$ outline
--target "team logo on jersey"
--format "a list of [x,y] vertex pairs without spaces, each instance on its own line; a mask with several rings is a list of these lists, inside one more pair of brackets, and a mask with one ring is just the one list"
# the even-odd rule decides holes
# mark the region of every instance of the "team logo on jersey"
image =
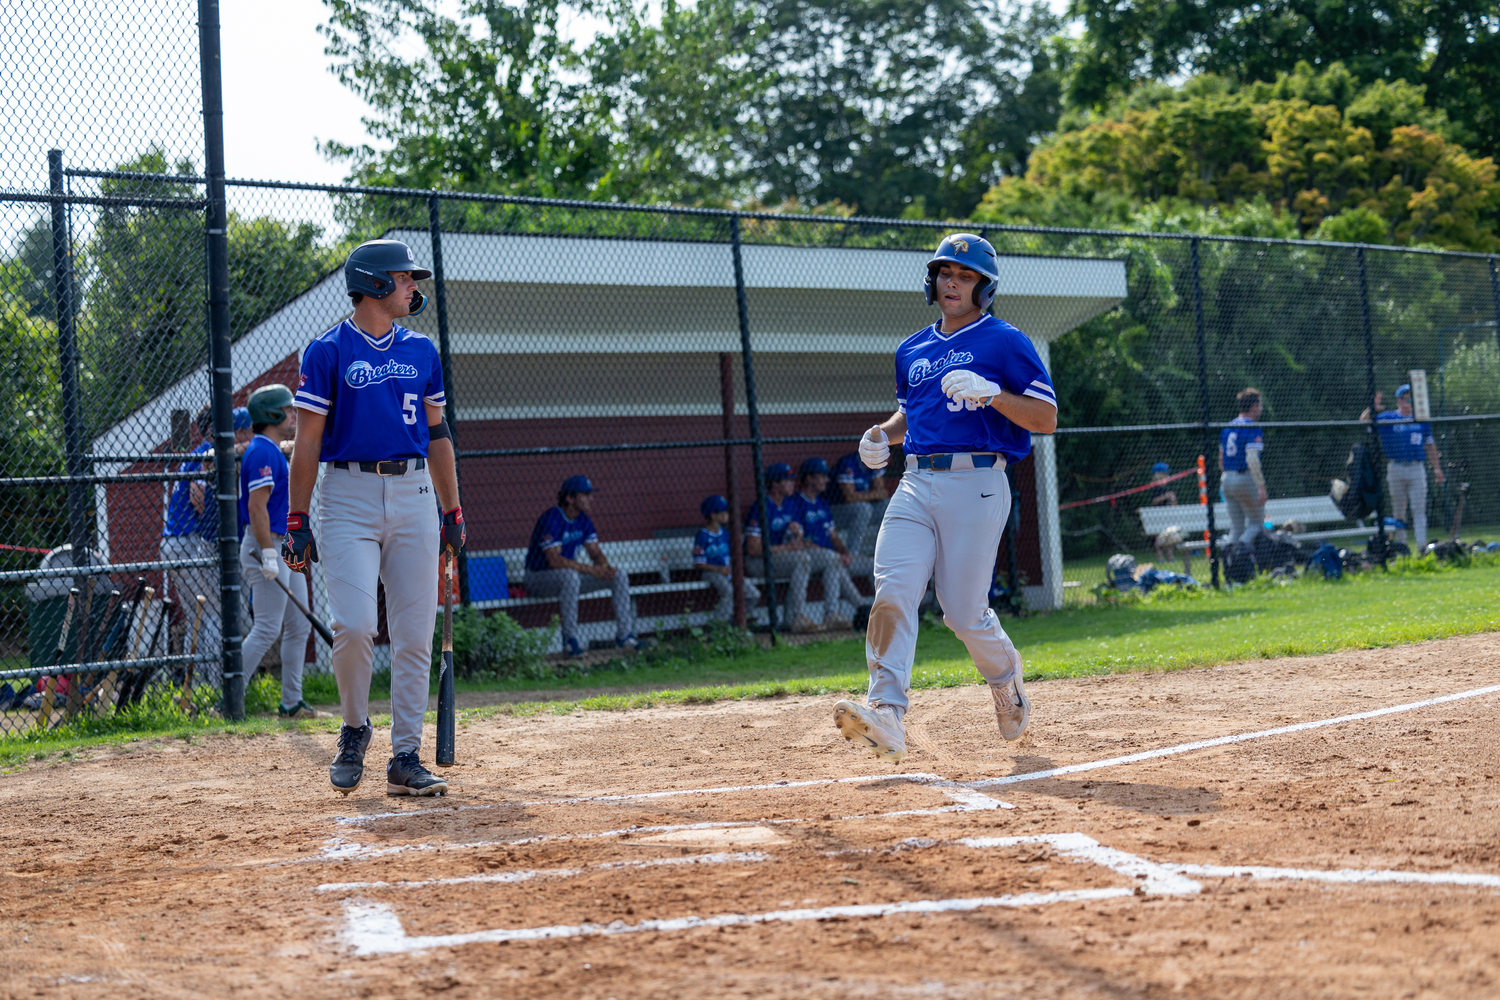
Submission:
[[913,362],[908,371],[907,381],[909,385],[914,387],[926,379],[937,375],[945,369],[954,365],[965,364],[974,361],[972,353],[965,351],[950,351],[947,355],[936,361],[920,358]]
[[392,378],[414,378],[418,376],[418,369],[414,366],[395,361],[391,361],[377,367],[358,359],[350,365],[346,372],[345,381],[352,388],[356,389],[379,383]]

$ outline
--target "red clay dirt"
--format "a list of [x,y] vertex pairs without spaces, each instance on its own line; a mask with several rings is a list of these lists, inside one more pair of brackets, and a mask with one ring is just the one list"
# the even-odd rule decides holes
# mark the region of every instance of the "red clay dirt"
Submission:
[[[272,736],[148,742],[33,765],[0,779],[6,833],[0,859],[0,997],[490,997],[766,997],[1500,997],[1500,692],[1363,720],[1032,781],[972,788],[974,782],[1392,706],[1500,684],[1500,636],[1482,635],[1395,649],[1032,684],[1033,728],[1016,747],[1000,741],[983,687],[915,692],[906,763],[890,768],[841,741],[831,723],[834,697],[801,697],[625,712],[486,719],[463,726],[447,799],[387,798],[379,769],[389,751],[378,731],[365,784],[346,800],[326,785],[334,735],[293,730]],[[854,916],[631,932],[643,921],[982,897],[990,902],[962,911]],[[1271,866],[1314,873],[1348,869],[1417,873],[1428,880],[1353,883],[1199,874],[1137,878],[1129,865]],[[411,938],[584,925],[587,937],[413,944]],[[1068,853],[1077,840],[977,843],[976,839],[1081,834],[1122,855]],[[773,788],[602,801],[579,798],[769,784]],[[1158,877],[1192,880],[1199,891],[1163,892]],[[863,776],[869,781],[782,787],[773,784]],[[1452,884],[1463,873],[1487,877],[1487,884]]]

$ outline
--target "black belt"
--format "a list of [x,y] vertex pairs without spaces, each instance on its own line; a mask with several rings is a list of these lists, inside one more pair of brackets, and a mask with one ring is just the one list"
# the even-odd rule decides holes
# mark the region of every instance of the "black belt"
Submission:
[[336,469],[348,469],[355,464],[363,473],[370,473],[382,476],[400,476],[406,474],[409,467],[413,470],[421,470],[425,468],[426,459],[421,457],[413,459],[389,460],[370,462],[362,462],[352,463],[344,461],[336,461],[332,463]]
[[[935,455],[919,455],[915,456],[918,469],[930,469],[940,471],[946,471],[951,470],[954,456],[950,454],[939,454]],[[993,468],[996,464],[997,456],[992,454],[973,454],[971,457],[974,468]]]

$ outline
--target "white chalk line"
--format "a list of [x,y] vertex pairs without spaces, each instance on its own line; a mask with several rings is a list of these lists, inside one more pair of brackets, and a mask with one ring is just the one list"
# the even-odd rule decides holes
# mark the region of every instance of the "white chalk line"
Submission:
[[1258,880],[1295,880],[1345,884],[1396,883],[1432,885],[1480,886],[1500,889],[1500,876],[1472,873],[1431,873],[1368,869],[1313,870],[1257,866],[1227,866],[1165,863],[1161,866],[1178,873],[1203,877],[1240,877]]
[[528,869],[440,879],[327,883],[315,887],[318,892],[342,892],[375,888],[391,888],[408,889],[476,883],[518,883],[540,878],[567,878],[591,872],[669,866],[686,866],[759,862],[768,860],[770,855],[760,852],[722,852],[718,853],[674,857],[608,862],[579,868]]
[[[1203,749],[1376,718],[1500,692],[1499,684],[1415,702],[1320,720],[1180,744],[1143,752],[1021,774],[961,782],[922,772],[776,782],[764,784],[669,790],[645,793],[533,801],[507,804],[525,807],[643,801],[683,796],[731,794],[735,793],[902,780],[939,787],[955,799],[961,789],[975,790],[1038,780],[1177,755]],[[437,810],[389,811],[365,816],[336,817],[334,822],[346,825],[363,823],[382,819],[423,815]],[[443,812],[494,809],[494,804],[442,808]],[[1003,802],[999,808],[1014,808],[1013,804]]]

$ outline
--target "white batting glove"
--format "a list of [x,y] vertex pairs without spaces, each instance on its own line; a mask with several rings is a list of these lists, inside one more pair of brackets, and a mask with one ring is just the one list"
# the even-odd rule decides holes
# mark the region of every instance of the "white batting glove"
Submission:
[[883,469],[889,462],[890,454],[889,439],[886,433],[878,426],[874,426],[860,439],[858,450],[861,461],[869,469]]
[[944,393],[951,398],[963,400],[971,400],[982,405],[988,405],[992,398],[1001,393],[1001,386],[986,379],[974,372],[966,370],[953,370],[944,375],[941,381],[941,387]]
[[278,576],[281,562],[277,549],[273,548],[265,548],[260,550],[261,560],[261,571],[266,580],[273,580]]

